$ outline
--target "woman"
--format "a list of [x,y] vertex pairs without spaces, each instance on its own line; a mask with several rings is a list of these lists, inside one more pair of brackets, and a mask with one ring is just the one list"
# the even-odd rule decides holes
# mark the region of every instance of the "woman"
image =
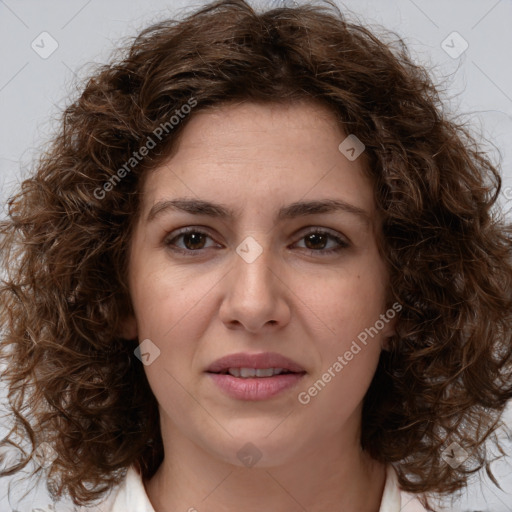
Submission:
[[14,421],[3,446],[30,447],[3,475],[13,474],[34,462],[34,472],[44,472],[53,497],[68,495],[86,510],[141,512],[246,510],[391,512],[436,509],[431,498],[463,489],[470,473],[489,463],[483,442],[496,431],[507,400],[511,398],[511,231],[494,209],[501,183],[499,174],[465,129],[444,117],[436,90],[424,69],[412,63],[403,45],[383,42],[362,26],[351,24],[331,5],[310,5],[256,13],[242,0],[213,3],[180,22],[164,21],[145,30],[120,59],[100,69],[87,83],[80,98],[65,111],[61,132],[17,195],[9,200],[9,219],[1,224],[3,266],[8,274],[1,290],[4,358],[11,363],[4,370]]

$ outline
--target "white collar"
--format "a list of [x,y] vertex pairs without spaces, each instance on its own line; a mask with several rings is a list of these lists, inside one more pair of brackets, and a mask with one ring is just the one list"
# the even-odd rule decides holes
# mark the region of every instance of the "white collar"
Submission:
[[[132,466],[128,471],[125,478],[114,493],[106,503],[97,510],[97,512],[155,512],[145,490],[141,476]],[[392,465],[387,465],[386,480],[379,510],[379,512],[423,512],[425,510],[415,496],[404,492],[400,490],[396,473]]]

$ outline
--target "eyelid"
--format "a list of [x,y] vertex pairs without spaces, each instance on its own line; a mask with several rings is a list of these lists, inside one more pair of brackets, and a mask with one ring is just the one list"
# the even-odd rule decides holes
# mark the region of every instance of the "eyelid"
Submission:
[[337,238],[346,243],[347,245],[351,243],[350,239],[342,233],[336,230],[330,228],[319,226],[309,226],[302,229],[298,232],[298,235],[305,236],[311,233],[323,233],[333,237],[333,238]]
[[[185,227],[176,229],[169,233],[165,236],[163,241],[165,246],[172,246],[171,242],[184,235],[191,233],[198,233],[206,236],[211,239],[215,241],[211,233],[210,229],[204,226],[187,226]],[[196,253],[200,253],[201,249],[196,251],[183,249],[178,247],[174,246],[176,251],[189,254],[196,252]]]
[[[295,245],[310,234],[320,234],[325,235],[336,241],[337,247],[329,249],[314,249],[300,248],[311,254],[322,256],[330,255],[338,252],[351,246],[350,240],[344,235],[329,228],[317,226],[307,226],[298,231],[293,237],[299,239],[292,245]],[[213,248],[210,247],[194,250],[183,249],[171,243],[171,242],[184,235],[191,233],[196,233],[204,235],[217,243],[211,233],[210,229],[205,226],[187,226],[175,230],[169,233],[164,239],[164,246],[173,246],[173,251],[188,255],[200,255],[203,250]]]
[[306,231],[301,230],[298,235],[299,239],[294,245],[301,241],[310,234],[320,234],[328,236],[330,238],[335,240],[338,246],[334,248],[322,250],[317,250],[304,248],[304,250],[311,254],[312,253],[326,256],[338,253],[342,250],[350,247],[351,243],[346,236],[329,228],[317,226],[309,226]]

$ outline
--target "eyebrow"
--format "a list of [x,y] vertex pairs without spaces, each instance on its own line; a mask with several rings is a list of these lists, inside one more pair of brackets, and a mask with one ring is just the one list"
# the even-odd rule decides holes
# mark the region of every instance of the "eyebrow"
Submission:
[[[235,218],[241,212],[231,209],[225,205],[204,200],[189,198],[179,198],[170,200],[162,200],[153,205],[147,216],[146,222],[150,222],[163,213],[169,211],[180,211],[191,214],[223,219]],[[363,209],[339,199],[327,199],[323,200],[302,201],[295,202],[283,207],[278,211],[277,218],[278,221],[293,219],[310,215],[339,212],[340,211],[352,214],[358,217],[367,224],[371,223],[370,215]]]

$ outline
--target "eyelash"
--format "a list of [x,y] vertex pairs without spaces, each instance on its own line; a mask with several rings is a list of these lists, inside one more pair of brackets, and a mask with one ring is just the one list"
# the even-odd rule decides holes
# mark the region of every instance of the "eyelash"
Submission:
[[[321,249],[317,250],[304,248],[309,254],[327,256],[337,253],[349,247],[349,243],[345,240],[324,229],[319,228],[315,228],[301,236],[300,241],[312,234],[317,234],[326,236],[338,243],[337,247],[325,250]],[[180,230],[171,237],[167,237],[164,241],[165,246],[169,247],[172,251],[187,255],[188,256],[194,256],[193,253],[197,253],[200,254],[204,249],[191,250],[179,248],[175,246],[174,242],[182,236],[193,233],[207,236],[208,238],[212,239],[212,237],[206,232],[194,227],[188,227]]]

